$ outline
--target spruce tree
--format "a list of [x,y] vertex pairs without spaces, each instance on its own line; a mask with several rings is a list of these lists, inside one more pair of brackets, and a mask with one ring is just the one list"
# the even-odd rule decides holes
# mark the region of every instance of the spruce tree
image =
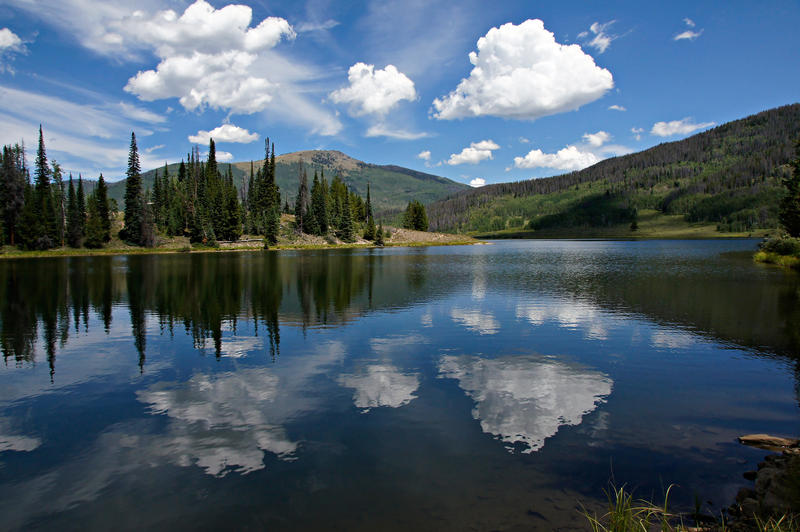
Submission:
[[374,220],[371,214],[367,221],[367,223],[363,234],[363,238],[367,240],[374,241],[376,237],[376,228]]
[[57,241],[62,248],[65,245],[66,233],[66,201],[64,185],[60,166],[55,160],[51,164],[52,168],[53,184],[53,199],[57,228]]
[[297,195],[295,201],[295,213],[296,227],[300,233],[306,232],[310,232],[308,229],[308,216],[309,194],[306,171],[301,162],[299,169],[299,182]]
[[783,184],[786,190],[780,204],[779,216],[779,220],[781,224],[790,236],[795,237],[800,237],[800,138],[796,143],[795,150],[796,156],[791,165],[792,169],[791,174],[783,179]]
[[1,205],[5,237],[5,241],[12,245],[18,244],[17,234],[18,226],[23,209],[27,184],[27,171],[25,167],[23,150],[19,145],[11,146],[3,146],[2,168],[1,166],[3,189],[3,196]]
[[80,215],[78,207],[77,196],[71,174],[70,176],[68,187],[67,216],[68,221],[67,226],[67,242],[70,247],[76,248],[80,247],[81,237],[79,217]]
[[[367,193],[365,209],[365,217],[368,221],[373,215],[371,204],[370,187],[370,183],[368,181],[367,186]],[[373,221],[373,227],[374,225],[374,219]]]
[[84,243],[87,248],[101,248],[104,242],[105,233],[100,206],[100,200],[95,190],[95,193],[90,194],[87,204],[86,237]]
[[129,153],[125,195],[124,231],[119,235],[128,242],[138,245],[142,245],[142,227],[144,215],[144,203],[143,199],[141,171],[135,135],[135,133],[132,133]]
[[377,246],[381,246],[381,247],[385,245],[384,234],[384,229],[381,221],[376,234],[375,243]]
[[102,239],[104,243],[110,241],[111,227],[110,211],[108,199],[108,190],[102,172],[99,177],[97,187],[95,192],[96,200],[96,204],[98,215],[102,228]]
[[81,236],[85,235],[86,216],[87,216],[86,202],[83,184],[82,180],[82,176],[79,174],[78,184],[77,189],[77,203],[79,215],[79,228]]
[[38,221],[35,227],[34,238],[36,242],[34,246],[38,249],[47,249],[53,247],[57,234],[57,223],[50,183],[51,171],[48,164],[43,137],[42,125],[39,127],[39,139],[35,167],[35,178],[36,204],[35,209],[38,216]]
[[349,194],[344,194],[344,202],[342,210],[341,221],[339,232],[339,237],[345,242],[350,242],[354,241],[354,226],[352,216],[352,210],[350,205]]

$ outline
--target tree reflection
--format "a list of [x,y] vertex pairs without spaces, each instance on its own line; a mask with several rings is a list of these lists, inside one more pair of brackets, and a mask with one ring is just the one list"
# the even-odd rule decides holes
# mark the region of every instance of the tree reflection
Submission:
[[426,291],[426,262],[414,261],[413,287],[401,289],[409,268],[407,260],[350,250],[334,252],[290,253],[250,253],[147,255],[6,261],[0,264],[0,346],[5,361],[12,360],[19,364],[37,362],[37,349],[43,349],[53,375],[55,371],[57,350],[66,345],[70,337],[101,323],[106,335],[110,332],[115,307],[127,307],[130,323],[130,333],[137,353],[140,370],[144,371],[147,352],[147,335],[154,323],[159,324],[161,334],[174,335],[175,327],[183,327],[196,349],[203,350],[211,343],[217,358],[224,354],[224,337],[229,334],[236,336],[244,323],[250,323],[254,335],[265,334],[269,342],[268,355],[274,359],[280,355],[280,324],[308,327],[341,325],[375,308],[398,307],[420,298]]

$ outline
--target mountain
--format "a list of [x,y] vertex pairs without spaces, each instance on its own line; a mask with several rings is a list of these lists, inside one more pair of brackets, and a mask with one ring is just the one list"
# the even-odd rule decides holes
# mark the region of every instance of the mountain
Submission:
[[778,202],[783,194],[781,179],[790,172],[789,163],[795,156],[795,143],[800,137],[800,104],[795,103],[724,124],[680,141],[663,143],[644,151],[605,160],[583,170],[553,177],[490,185],[465,191],[427,206],[431,230],[480,233],[519,230],[537,231],[570,228],[585,229],[633,224],[639,215],[680,215],[686,224],[716,224],[718,231],[748,232],[754,229],[777,227]]
[[[335,175],[341,176],[345,183],[362,196],[366,197],[367,183],[370,183],[372,203],[376,211],[387,211],[405,208],[409,200],[416,199],[424,203],[429,203],[457,193],[470,187],[445,178],[393,165],[376,165],[357,160],[339,151],[329,150],[309,150],[276,156],[276,178],[283,198],[293,202],[297,192],[299,170],[302,163],[307,172],[310,187],[315,170],[323,172],[329,183]],[[240,188],[243,182],[249,178],[251,161],[218,164],[222,173],[231,168],[235,184]],[[125,179],[109,184],[109,197],[115,199],[122,209],[125,185]],[[156,168],[142,173],[144,187],[152,187]],[[168,164],[169,172],[173,175],[177,174],[179,163]],[[263,160],[251,162],[256,171],[263,164]]]

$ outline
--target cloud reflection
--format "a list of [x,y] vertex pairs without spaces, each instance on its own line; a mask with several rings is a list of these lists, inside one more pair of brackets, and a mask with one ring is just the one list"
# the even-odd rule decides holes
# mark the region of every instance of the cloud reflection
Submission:
[[397,408],[407,404],[416,398],[415,393],[419,385],[419,377],[415,374],[404,374],[392,365],[386,364],[369,365],[358,373],[341,375],[339,382],[345,387],[354,389],[353,400],[356,406],[366,412],[373,408],[386,406],[387,407]]
[[0,452],[9,451],[17,451],[26,452],[33,451],[41,445],[41,439],[17,434],[9,426],[8,422],[0,417]]
[[510,446],[519,442],[525,446],[524,453],[534,452],[543,446],[545,439],[555,434],[562,425],[579,425],[584,415],[594,410],[612,391],[612,379],[601,373],[536,355],[510,356],[490,359],[467,355],[441,357],[439,367],[440,377],[457,379],[461,388],[477,403],[472,413],[474,419],[479,420],[483,431],[496,436]]
[[496,318],[489,312],[482,312],[476,309],[471,310],[460,308],[453,308],[450,313],[452,319],[469,330],[484,335],[490,335],[499,333],[500,325]]

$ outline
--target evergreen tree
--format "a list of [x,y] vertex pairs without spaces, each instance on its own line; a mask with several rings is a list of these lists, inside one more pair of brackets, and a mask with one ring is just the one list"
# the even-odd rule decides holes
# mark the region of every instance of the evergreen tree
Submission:
[[384,229],[381,221],[376,234],[375,243],[377,246],[381,246],[381,247],[385,245],[384,234]]
[[81,246],[80,216],[78,205],[77,196],[71,174],[70,177],[68,187],[67,217],[68,221],[67,226],[67,242],[70,247],[77,248]]
[[18,145],[12,146],[3,146],[0,181],[2,185],[2,202],[0,206],[6,242],[13,246],[17,244],[17,234],[18,226],[23,209],[28,178],[25,166],[23,149]]
[[52,169],[53,183],[52,188],[55,213],[57,228],[57,241],[62,248],[65,244],[66,234],[66,200],[63,180],[60,165],[55,161],[51,163]]
[[[371,204],[370,189],[370,184],[368,181],[367,186],[367,194],[365,208],[365,217],[368,221],[373,215]],[[373,221],[373,227],[374,225],[374,219]]]
[[157,243],[152,205],[152,196],[148,187],[143,200],[143,206],[141,230],[140,245],[146,247],[154,247]]
[[344,194],[344,202],[342,209],[341,222],[339,232],[339,237],[345,242],[354,242],[354,228],[352,216],[352,211],[349,198],[349,194]]
[[81,236],[85,236],[86,215],[87,215],[85,194],[82,180],[82,176],[79,174],[78,184],[77,189],[77,203],[79,215],[79,228]]
[[132,133],[129,153],[125,195],[125,208],[124,221],[125,227],[120,233],[121,238],[131,243],[138,245],[142,245],[142,226],[144,218],[144,204],[142,190],[142,186],[141,171],[135,135],[135,133]]
[[98,215],[102,229],[102,241],[106,242],[110,241],[111,235],[111,226],[110,211],[108,199],[108,190],[102,172],[99,177],[97,187],[95,192],[96,200],[96,206]]
[[800,237],[800,140],[796,141],[795,152],[796,156],[792,164],[792,173],[783,179],[783,185],[786,190],[785,194],[780,203],[779,220],[781,224],[790,236],[795,237]]
[[96,193],[90,194],[87,204],[86,237],[84,243],[87,248],[101,248],[105,240],[105,231],[100,206],[100,199]]
[[421,231],[428,231],[428,220],[425,208],[418,200],[412,200],[408,205],[403,218],[403,228]]
[[374,218],[370,215],[367,222],[363,235],[363,239],[374,241],[376,238],[376,228]]
[[57,237],[57,224],[56,215],[53,203],[53,197],[50,184],[51,172],[47,159],[43,137],[43,132],[40,124],[39,133],[39,139],[35,167],[36,205],[35,209],[39,220],[35,227],[36,249],[47,249],[53,247]]
[[50,248],[52,243],[43,236],[45,232],[44,225],[41,215],[41,204],[38,202],[39,196],[35,187],[27,184],[25,188],[23,205],[18,224],[18,229],[19,243],[24,249],[35,250],[41,250]]
[[326,235],[328,231],[327,187],[324,176],[320,179],[315,171],[314,181],[311,192],[311,212],[314,219],[315,230],[314,234],[322,236]]
[[309,232],[307,227],[308,223],[307,217],[309,201],[309,193],[307,181],[307,173],[301,161],[299,168],[299,175],[298,173],[299,182],[297,195],[295,201],[295,213],[296,227],[300,233]]

